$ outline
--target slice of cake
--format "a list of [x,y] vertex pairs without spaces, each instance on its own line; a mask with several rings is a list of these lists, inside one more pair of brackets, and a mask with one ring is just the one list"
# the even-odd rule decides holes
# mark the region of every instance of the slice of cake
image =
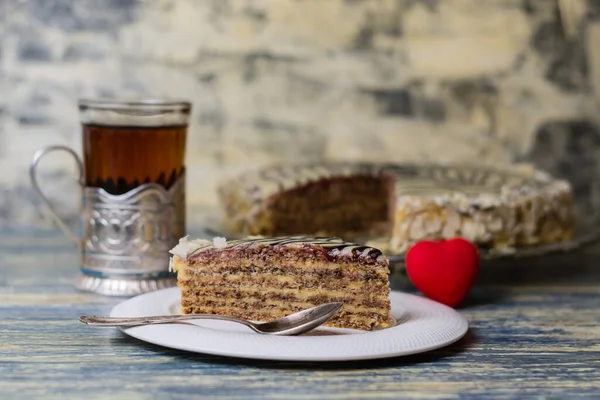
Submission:
[[387,236],[386,251],[400,255],[418,240],[436,240],[463,237],[479,246],[501,251],[519,246],[551,243],[569,240],[573,232],[574,219],[571,187],[567,181],[555,179],[543,172],[518,166],[501,168],[477,167],[460,165],[327,163],[319,164],[272,166],[247,172],[222,184],[218,190],[229,227],[235,232],[273,236],[301,234],[315,234],[341,237],[347,240],[356,240],[357,236]]
[[370,330],[391,324],[389,294],[389,261],[378,249],[346,242],[337,237],[289,236],[272,238],[255,237],[231,241],[216,237],[213,241],[181,239],[179,244],[170,251],[173,255],[171,266],[177,273],[177,280],[181,293],[181,307],[184,314],[198,313],[227,315],[257,321],[270,321],[310,307],[330,302],[341,302],[345,304],[326,326]]

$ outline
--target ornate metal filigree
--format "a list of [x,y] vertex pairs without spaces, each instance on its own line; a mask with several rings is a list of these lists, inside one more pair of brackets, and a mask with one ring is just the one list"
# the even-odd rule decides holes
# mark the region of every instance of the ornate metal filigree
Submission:
[[185,208],[184,175],[168,191],[158,184],[144,184],[122,195],[111,195],[101,188],[89,187],[84,188],[82,221],[83,227],[82,244],[82,271],[87,274],[104,277],[112,277],[121,276],[125,278],[145,279],[154,276],[163,276],[168,273],[169,251],[185,233]]

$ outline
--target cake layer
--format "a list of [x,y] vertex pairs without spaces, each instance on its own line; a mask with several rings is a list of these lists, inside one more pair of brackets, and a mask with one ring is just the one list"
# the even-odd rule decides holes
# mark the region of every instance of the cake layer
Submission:
[[205,276],[184,272],[179,281],[183,284],[189,284],[194,283],[204,285],[213,285],[225,288],[238,288],[253,287],[258,284],[265,288],[270,287],[276,287],[282,289],[289,289],[294,290],[300,287],[305,288],[325,290],[320,288],[327,287],[330,294],[336,291],[343,291],[344,293],[361,294],[365,291],[372,293],[376,293],[385,291],[388,284],[381,280],[374,280],[357,282],[353,279],[328,279],[325,283],[322,277],[282,276],[270,276],[266,273],[262,274],[253,274],[249,276],[245,274],[233,275],[213,275]]

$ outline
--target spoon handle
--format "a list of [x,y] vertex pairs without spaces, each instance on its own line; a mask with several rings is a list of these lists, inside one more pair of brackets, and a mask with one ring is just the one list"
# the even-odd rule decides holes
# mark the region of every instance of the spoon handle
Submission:
[[130,318],[118,317],[94,316],[80,316],[79,320],[87,325],[96,326],[134,326],[154,324],[165,324],[197,319],[210,319],[223,320],[240,323],[249,326],[249,322],[237,318],[225,316],[208,314],[191,314],[187,315],[174,315],[154,316]]

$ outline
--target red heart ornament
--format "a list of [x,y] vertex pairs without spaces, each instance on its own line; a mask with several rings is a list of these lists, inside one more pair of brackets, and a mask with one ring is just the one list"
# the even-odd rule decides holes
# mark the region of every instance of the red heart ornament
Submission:
[[408,251],[406,255],[406,270],[409,278],[415,287],[423,294],[431,299],[452,307],[457,306],[466,297],[474,283],[479,271],[479,254],[476,247],[470,242],[462,238],[455,238],[450,240],[432,241],[423,241],[415,243]]

